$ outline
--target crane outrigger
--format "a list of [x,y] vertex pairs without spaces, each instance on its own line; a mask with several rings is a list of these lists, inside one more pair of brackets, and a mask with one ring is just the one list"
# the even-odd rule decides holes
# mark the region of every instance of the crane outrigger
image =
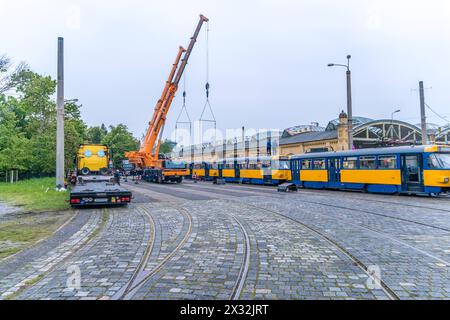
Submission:
[[146,180],[161,183],[165,181],[181,182],[183,177],[187,175],[186,163],[177,163],[159,156],[162,135],[167,115],[178,88],[180,82],[197,39],[202,27],[203,23],[208,22],[210,20],[201,14],[200,19],[187,49],[180,47],[162,94],[155,107],[154,113],[149,125],[147,132],[139,151],[125,153],[126,158],[139,169],[144,170],[143,178]]

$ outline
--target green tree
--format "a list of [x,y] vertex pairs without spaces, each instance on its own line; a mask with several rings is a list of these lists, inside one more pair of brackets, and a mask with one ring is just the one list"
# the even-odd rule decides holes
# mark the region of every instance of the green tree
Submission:
[[[18,97],[8,97],[4,94],[0,96],[0,156],[0,168],[16,168],[36,174],[44,173],[51,174],[55,172],[56,146],[56,105],[52,98],[56,88],[56,82],[47,76],[42,76],[27,69],[13,76],[15,88],[14,89]],[[81,118],[80,111],[81,106],[74,103],[67,103],[65,107],[65,163],[68,168],[73,167],[73,160],[79,145],[87,139],[86,132],[86,126]]]
[[165,140],[165,141],[161,143],[160,152],[160,153],[164,154],[168,154],[171,153],[177,144],[177,143],[168,139]]
[[90,127],[87,132],[88,138],[89,143],[94,144],[101,144],[104,138],[108,133],[108,132],[105,125],[103,124],[100,126],[98,126]]
[[110,129],[106,136],[103,138],[102,143],[106,145],[110,148],[111,155],[111,159],[115,168],[119,168],[122,164],[122,160],[125,160],[125,152],[134,151],[138,150],[139,146],[139,142],[128,130],[127,125],[120,124],[116,126],[109,126]]
[[26,162],[28,142],[23,133],[19,132],[16,127],[16,122],[15,114],[10,111],[5,101],[5,97],[0,94],[0,170],[17,169],[22,170],[26,169]]

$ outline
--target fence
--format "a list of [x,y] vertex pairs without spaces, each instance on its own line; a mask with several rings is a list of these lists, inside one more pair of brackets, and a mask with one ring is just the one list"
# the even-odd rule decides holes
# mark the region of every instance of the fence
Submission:
[[15,169],[13,170],[1,170],[0,173],[0,183],[8,183],[15,182],[23,180],[27,180],[35,178],[41,178],[52,177],[56,176],[54,174],[42,173],[33,173],[25,171],[25,172],[20,171]]

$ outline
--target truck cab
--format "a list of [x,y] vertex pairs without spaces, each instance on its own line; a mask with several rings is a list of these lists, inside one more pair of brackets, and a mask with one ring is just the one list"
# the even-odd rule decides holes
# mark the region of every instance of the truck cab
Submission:
[[84,176],[93,175],[105,175],[108,173],[108,169],[110,153],[109,149],[106,145],[88,144],[80,145],[77,155],[76,161],[77,167],[77,173]]

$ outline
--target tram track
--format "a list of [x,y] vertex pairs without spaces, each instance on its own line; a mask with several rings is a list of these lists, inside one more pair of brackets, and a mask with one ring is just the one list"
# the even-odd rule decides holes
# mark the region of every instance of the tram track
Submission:
[[236,222],[239,226],[242,232],[245,243],[244,248],[244,255],[243,260],[240,271],[230,297],[230,300],[239,300],[243,290],[246,280],[250,264],[250,251],[251,253],[250,239],[247,231],[240,221],[233,215],[231,215]]
[[123,299],[127,293],[132,289],[133,285],[138,277],[144,272],[145,267],[148,263],[151,255],[152,254],[155,241],[156,233],[156,228],[154,220],[152,216],[148,212],[142,211],[138,207],[137,210],[147,216],[150,225],[151,231],[151,235],[149,241],[142,257],[137,267],[133,273],[130,279],[111,299],[118,300]]
[[[69,254],[65,255],[61,255],[62,259],[45,270],[36,275],[33,279],[26,278],[28,279],[17,284],[16,283],[17,290],[13,292],[8,297],[7,295],[6,299],[12,299],[21,295],[27,290],[40,282],[47,276],[64,264],[84,248],[91,244],[104,230],[107,224],[109,217],[109,212],[105,209],[98,215],[100,215],[98,224],[81,240],[81,244],[77,247],[71,249]],[[58,230],[62,229],[65,226],[61,226]]]
[[156,230],[155,226],[153,225],[155,231],[153,236],[147,247],[144,255],[132,276],[125,286],[113,296],[113,299],[118,300],[130,300],[145,283],[152,278],[165,267],[168,262],[176,255],[189,239],[192,233],[193,221],[191,214],[185,209],[179,206],[173,205],[168,205],[168,207],[175,209],[182,214],[187,224],[187,230],[183,238],[172,251],[168,254],[153,268],[149,271],[145,270],[149,262],[154,246],[154,238]]
[[395,293],[382,279],[378,278],[374,274],[370,273],[369,267],[351,253],[337,242],[324,233],[309,225],[293,218],[280,212],[269,209],[246,203],[239,203],[238,201],[239,205],[244,205],[248,207],[256,209],[265,211],[280,216],[293,222],[300,225],[318,236],[326,241],[352,261],[354,265],[359,267],[368,277],[373,279],[381,285],[381,289],[390,300],[401,300]]
[[406,222],[422,226],[438,230],[448,232],[450,232],[450,229],[448,228],[437,226],[409,219],[397,217],[385,214],[375,212],[363,209],[355,208],[347,207],[349,206],[336,205],[325,203],[318,201],[314,201],[301,199],[302,202],[311,204],[318,205],[340,209],[355,211],[373,215],[387,218],[404,222]]
[[[363,229],[376,234],[397,243],[409,248],[423,255],[425,255],[447,266],[450,266],[450,262],[438,257],[431,253],[411,245],[403,240],[401,240],[385,233],[370,227],[358,224],[353,222],[350,218],[346,218],[346,223],[347,223],[361,229]],[[329,217],[329,216],[323,213],[317,212],[316,213],[323,216]],[[340,208],[341,207],[335,206],[336,208]]]
[[[133,298],[142,286],[160,272],[180,250],[184,245],[192,234],[193,220],[189,211],[177,204],[168,204],[167,206],[176,210],[182,214],[188,226],[182,227],[187,229],[183,238],[173,250],[168,254],[153,268],[149,272],[146,268],[150,262],[150,258],[152,255],[155,244],[156,232],[155,222],[152,216],[142,208],[141,209],[148,218],[151,224],[152,234],[149,240],[144,254],[132,275],[125,285],[111,298],[114,300],[129,300]],[[239,228],[244,241],[243,248],[243,254],[241,266],[231,293],[230,294],[230,300],[239,300],[243,291],[247,277],[250,265],[250,253],[251,251],[250,238],[245,226],[235,215],[227,214],[230,218],[234,220],[236,224]]]
[[[343,205],[339,206],[326,203],[319,201],[308,200],[302,199],[303,202],[316,205],[322,205],[342,209],[357,211],[372,215],[374,215],[399,221],[406,222],[423,226],[447,232],[450,232],[450,228],[441,227],[423,222],[418,221],[375,212],[367,210],[349,207]],[[420,205],[406,204],[382,200],[365,198],[359,197],[346,197],[346,199],[351,199],[355,200],[368,201],[389,204],[397,206],[402,206],[413,207],[421,209],[426,209],[439,211],[446,212],[450,212],[450,210],[440,208],[421,206]],[[311,191],[304,191],[300,192],[314,195],[318,197],[318,194]],[[203,187],[203,190],[207,188],[213,192],[216,187]],[[273,195],[282,201],[285,198],[277,194],[278,195]],[[249,187],[246,186],[243,188],[256,190],[261,188]],[[256,192],[254,196],[258,196]]]
[[[367,201],[375,202],[400,206],[414,207],[415,208],[426,209],[439,211],[446,212],[450,212],[450,209],[446,209],[434,207],[404,203],[400,203],[395,201],[391,201],[375,199],[358,197],[351,196],[351,197],[346,196],[346,199],[360,200]],[[304,193],[316,195],[320,195],[319,194],[311,191],[307,191],[303,189],[300,193]],[[351,192],[341,191],[336,191],[326,190],[328,195],[329,194],[339,192],[344,192],[349,193]],[[432,198],[435,200],[443,200],[444,202],[450,200],[450,196],[449,198]],[[391,196],[394,197],[394,195]]]

